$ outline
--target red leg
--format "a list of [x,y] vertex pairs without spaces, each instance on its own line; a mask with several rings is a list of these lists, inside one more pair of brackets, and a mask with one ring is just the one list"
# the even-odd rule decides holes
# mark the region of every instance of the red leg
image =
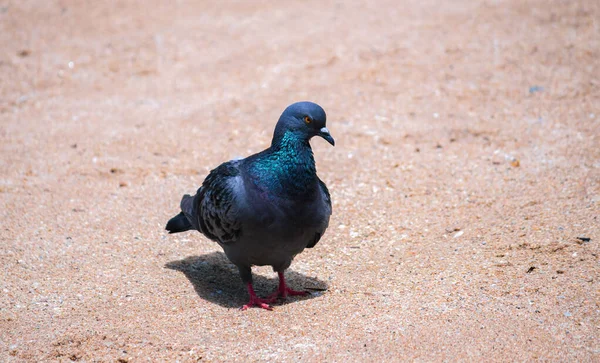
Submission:
[[247,284],[248,292],[250,296],[250,300],[248,304],[244,305],[241,309],[243,310],[247,310],[247,309],[255,306],[264,309],[269,310],[273,310],[273,308],[269,305],[267,303],[272,301],[268,299],[262,299],[258,298],[254,290],[251,282]]
[[278,272],[279,280],[279,286],[277,291],[268,298],[271,302],[279,297],[284,299],[288,296],[304,296],[309,293],[306,291],[299,291],[293,290],[287,286],[283,272]]

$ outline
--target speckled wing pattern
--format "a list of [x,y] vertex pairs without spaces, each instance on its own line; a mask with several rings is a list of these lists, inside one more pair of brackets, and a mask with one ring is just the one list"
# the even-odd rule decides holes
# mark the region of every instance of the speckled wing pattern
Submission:
[[241,232],[241,224],[237,218],[237,211],[235,207],[235,196],[231,184],[232,179],[237,177],[241,174],[237,167],[238,161],[231,161],[222,164],[210,172],[199,189],[194,197],[188,196],[184,196],[181,203],[181,208],[188,219],[196,229],[212,240],[225,244],[235,241],[239,236]]

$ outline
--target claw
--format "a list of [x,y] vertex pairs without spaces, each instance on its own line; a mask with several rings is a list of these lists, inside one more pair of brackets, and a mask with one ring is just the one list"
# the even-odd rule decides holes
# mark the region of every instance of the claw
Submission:
[[277,300],[279,298],[285,299],[289,296],[305,296],[309,294],[309,292],[305,291],[299,291],[293,290],[287,287],[285,289],[281,290],[279,289],[268,297],[267,299],[269,302],[273,302]]
[[254,300],[251,299],[249,303],[242,306],[240,310],[244,311],[252,307],[258,307],[263,309],[272,311],[273,310],[272,306],[271,306],[264,302],[264,300],[258,298]]

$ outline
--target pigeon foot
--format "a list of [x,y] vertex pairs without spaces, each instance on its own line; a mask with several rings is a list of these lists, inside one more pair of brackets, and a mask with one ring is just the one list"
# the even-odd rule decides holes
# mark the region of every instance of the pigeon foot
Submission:
[[309,292],[305,291],[300,291],[294,290],[286,286],[283,290],[279,289],[267,298],[267,302],[272,302],[278,299],[279,298],[285,299],[289,296],[305,296],[309,294]]
[[241,310],[244,311],[252,307],[258,307],[267,310],[273,310],[273,308],[267,304],[273,301],[270,299],[262,299],[258,297],[254,291],[252,284],[253,283],[249,283],[247,284],[248,290],[248,292],[250,296],[250,301],[246,304],[241,307]]
[[272,306],[268,305],[267,302],[271,302],[269,300],[261,299],[257,297],[253,298],[251,298],[248,304],[243,305],[241,308],[242,312],[252,307],[258,307],[263,309],[272,311],[273,310]]
[[279,280],[279,286],[276,292],[271,295],[267,298],[268,302],[272,302],[280,298],[284,299],[288,296],[305,296],[310,293],[306,291],[300,291],[294,290],[288,287],[285,281],[284,272],[278,272]]

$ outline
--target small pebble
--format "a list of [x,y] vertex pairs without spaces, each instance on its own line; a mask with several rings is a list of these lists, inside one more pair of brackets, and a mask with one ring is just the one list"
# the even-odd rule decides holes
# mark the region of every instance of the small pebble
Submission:
[[529,89],[529,93],[532,94],[538,92],[540,92],[544,90],[544,88],[540,86],[531,86]]

